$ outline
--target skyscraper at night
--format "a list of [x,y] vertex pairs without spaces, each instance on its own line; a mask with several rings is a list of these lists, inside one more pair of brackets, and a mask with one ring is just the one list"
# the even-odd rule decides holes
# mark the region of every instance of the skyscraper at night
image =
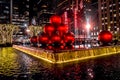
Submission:
[[120,0],[98,0],[99,2],[99,23],[100,21],[99,26],[101,30],[107,30],[112,32],[114,36],[114,38],[119,38],[120,36],[119,37],[120,33],[120,18],[119,20],[120,16]]
[[0,9],[1,7],[0,12],[0,23],[2,24],[9,23],[14,24],[20,26],[21,26],[25,23],[27,23],[28,25],[29,19],[29,0],[1,0],[0,3]]
[[10,4],[9,0],[1,0],[0,3],[0,24],[6,23],[10,23]]

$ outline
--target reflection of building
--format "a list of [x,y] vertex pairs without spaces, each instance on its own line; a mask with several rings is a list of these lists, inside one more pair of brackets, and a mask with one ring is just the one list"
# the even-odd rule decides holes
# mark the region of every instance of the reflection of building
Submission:
[[0,2],[0,24],[3,23],[10,23],[10,2],[7,0],[3,0],[1,1]]
[[115,37],[119,37],[120,33],[120,18],[119,20],[120,16],[120,0],[98,0],[99,2],[99,22],[100,22],[99,26],[101,30],[107,30],[112,32],[114,36]]

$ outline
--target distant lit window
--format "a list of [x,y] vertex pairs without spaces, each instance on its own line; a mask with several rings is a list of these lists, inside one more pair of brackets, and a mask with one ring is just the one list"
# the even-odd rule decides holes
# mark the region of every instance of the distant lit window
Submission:
[[113,12],[113,10],[110,10],[110,12]]
[[101,19],[104,20],[104,18]]
[[113,21],[109,22],[112,23],[113,23]]
[[104,9],[104,7],[101,7],[101,9]]
[[106,23],[104,24],[108,24],[107,21],[107,20],[105,21]]
[[117,31],[115,31],[115,34],[117,34]]
[[117,28],[117,31],[119,31],[119,28]]
[[110,3],[109,7],[113,6],[111,5]]
[[110,29],[107,30],[110,31]]
[[114,7],[116,4],[113,4]]

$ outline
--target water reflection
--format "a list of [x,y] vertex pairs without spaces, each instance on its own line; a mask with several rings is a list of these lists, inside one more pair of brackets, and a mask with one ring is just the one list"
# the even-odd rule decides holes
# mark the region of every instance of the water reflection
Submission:
[[54,65],[49,63],[43,62],[45,61],[39,60],[37,59],[27,55],[21,52],[9,47],[10,48],[0,48],[0,80],[120,80],[120,55],[118,54],[110,56],[100,58],[92,60],[77,61],[73,63],[69,63],[60,65]]

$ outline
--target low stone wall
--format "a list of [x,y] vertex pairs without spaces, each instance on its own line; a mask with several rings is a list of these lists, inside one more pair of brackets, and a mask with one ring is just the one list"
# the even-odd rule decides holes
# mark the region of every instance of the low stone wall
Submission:
[[76,50],[70,50],[57,53],[53,53],[52,51],[40,49],[41,48],[27,47],[23,46],[13,45],[13,49],[14,48],[21,51],[26,53],[27,54],[31,55],[40,59],[47,61],[51,63],[62,63],[75,61],[80,60],[91,58],[93,58],[107,55],[116,54],[120,53],[120,46],[114,46],[102,47],[90,49]]

